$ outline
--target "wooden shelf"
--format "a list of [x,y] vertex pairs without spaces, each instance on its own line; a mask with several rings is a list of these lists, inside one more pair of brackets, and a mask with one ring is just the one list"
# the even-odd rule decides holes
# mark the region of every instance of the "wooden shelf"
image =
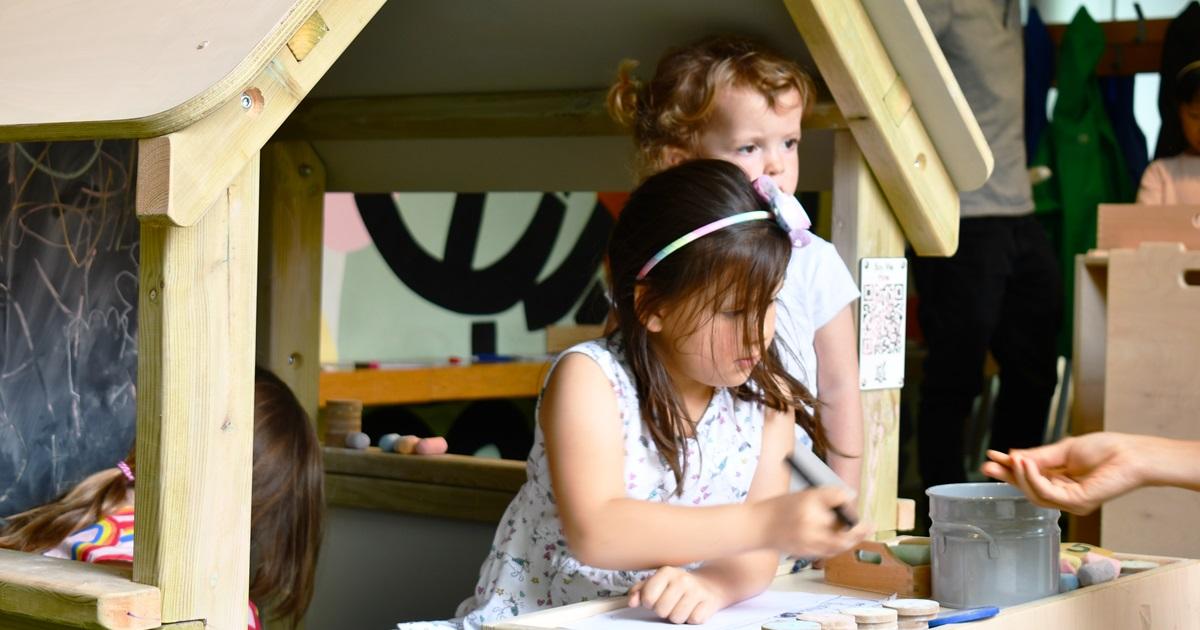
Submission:
[[323,406],[328,399],[357,399],[368,405],[403,404],[444,401],[537,397],[550,365],[548,361],[515,361],[504,363],[484,363],[391,369],[373,369],[342,371],[323,371],[320,376],[319,404]]
[[373,447],[364,451],[326,447],[324,453],[328,502],[331,506],[390,511],[428,516],[493,523],[497,522],[526,478],[524,461],[483,458],[458,455],[417,456],[384,453]]

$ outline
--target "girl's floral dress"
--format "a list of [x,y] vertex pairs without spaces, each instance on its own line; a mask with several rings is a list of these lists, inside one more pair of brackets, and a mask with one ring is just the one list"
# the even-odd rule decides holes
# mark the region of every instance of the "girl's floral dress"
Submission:
[[[470,629],[536,610],[594,599],[625,594],[634,584],[650,576],[654,571],[626,571],[599,569],[581,564],[568,549],[551,487],[543,435],[539,425],[527,463],[527,480],[504,513],[473,594],[458,607],[457,618],[448,621],[401,623],[398,628],[407,629],[456,627]],[[688,461],[682,494],[675,496],[675,477],[660,455],[641,418],[632,375],[614,341],[603,339],[582,343],[561,354],[581,353],[597,363],[611,382],[617,400],[624,436],[626,494],[632,499],[688,506],[702,506],[744,502],[761,452],[763,409],[760,405],[735,399],[729,390],[717,389],[696,428],[697,437],[687,439]]]

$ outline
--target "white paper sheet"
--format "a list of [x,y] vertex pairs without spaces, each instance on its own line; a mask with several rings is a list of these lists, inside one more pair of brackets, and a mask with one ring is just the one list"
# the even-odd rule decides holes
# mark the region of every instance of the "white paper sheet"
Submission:
[[700,628],[708,630],[759,630],[764,622],[777,618],[810,612],[836,612],[847,608],[879,606],[883,599],[873,600],[841,596],[800,592],[769,591],[714,614],[705,624],[680,626],[661,620],[651,610],[623,608],[565,625],[568,630],[648,630],[655,628]]

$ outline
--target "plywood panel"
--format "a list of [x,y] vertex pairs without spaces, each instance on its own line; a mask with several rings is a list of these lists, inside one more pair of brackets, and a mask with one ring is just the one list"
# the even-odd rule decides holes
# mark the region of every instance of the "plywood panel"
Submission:
[[[1187,283],[1190,270],[1200,275],[1200,252],[1186,252],[1181,244],[1146,244],[1136,250],[1114,250],[1110,252],[1108,295],[1108,336],[1105,387],[1104,429],[1108,430],[1194,440],[1200,439],[1200,423],[1196,414],[1200,404],[1200,288]],[[1200,521],[1200,494],[1177,489],[1145,488],[1105,504],[1102,517],[1102,544],[1109,548],[1166,555],[1200,556],[1200,540],[1188,524]]]
[[0,82],[6,93],[0,104],[0,139],[15,137],[37,139],[111,137],[143,137],[170,132],[194,121],[235,95],[312,13],[320,0],[262,0],[248,3],[225,0],[110,0],[101,7],[86,0],[8,0],[0,10],[0,67]]

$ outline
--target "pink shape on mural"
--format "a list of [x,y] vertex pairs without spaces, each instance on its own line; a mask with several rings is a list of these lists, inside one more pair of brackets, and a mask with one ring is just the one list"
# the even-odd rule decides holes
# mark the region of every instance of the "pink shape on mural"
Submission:
[[372,243],[370,236],[362,221],[356,206],[353,193],[327,193],[325,197],[324,210],[324,245],[332,250],[347,253],[361,250]]

